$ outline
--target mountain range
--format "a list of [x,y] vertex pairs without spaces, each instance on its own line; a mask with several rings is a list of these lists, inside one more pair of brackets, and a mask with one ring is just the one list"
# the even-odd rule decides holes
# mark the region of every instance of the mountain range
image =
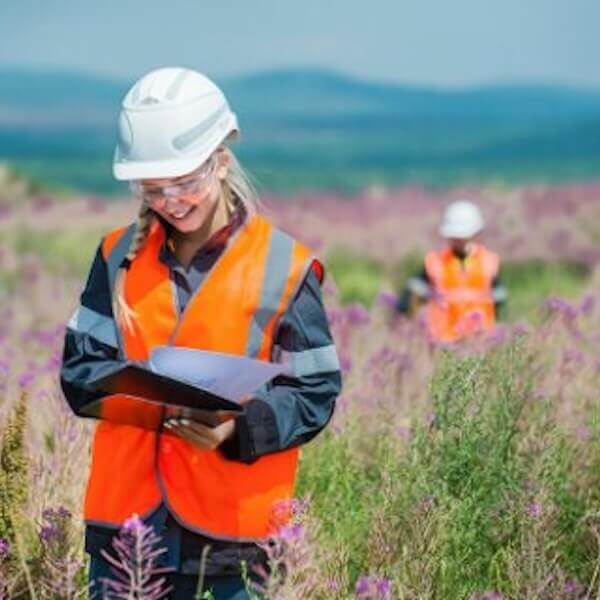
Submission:
[[[466,179],[531,179],[548,180],[597,177],[600,173],[600,90],[536,84],[493,85],[466,89],[440,89],[361,80],[332,71],[306,68],[277,70],[218,80],[240,120],[243,137],[238,147],[240,156],[267,188],[330,187],[354,188],[377,182],[394,184],[409,181],[443,185]],[[0,158],[50,183],[101,191],[115,190],[109,170],[120,100],[132,82],[107,79],[85,74],[0,67]]]

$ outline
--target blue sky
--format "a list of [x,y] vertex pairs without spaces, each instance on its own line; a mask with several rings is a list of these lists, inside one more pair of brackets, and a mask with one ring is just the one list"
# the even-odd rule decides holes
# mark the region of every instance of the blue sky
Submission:
[[307,65],[333,68],[367,79],[442,86],[459,86],[501,82],[543,81],[600,87],[600,0],[191,0],[143,1],[137,0],[0,0],[0,65],[23,65],[57,69],[67,68],[133,80],[146,70],[161,65],[180,64],[197,68],[216,78],[276,67]]

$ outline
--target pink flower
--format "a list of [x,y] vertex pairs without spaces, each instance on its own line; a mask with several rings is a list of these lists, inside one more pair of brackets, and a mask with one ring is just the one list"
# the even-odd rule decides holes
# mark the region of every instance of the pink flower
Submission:
[[577,597],[585,591],[582,585],[576,581],[571,579],[566,581],[564,587],[564,593],[573,596]]
[[355,590],[357,597],[361,600],[391,600],[391,590],[392,588],[390,580],[374,576],[364,575],[359,577],[356,584]]
[[578,310],[584,315],[589,316],[593,312],[596,303],[596,299],[591,295],[587,295],[583,300]]
[[591,429],[589,427],[585,426],[581,426],[576,428],[575,432],[578,438],[582,440],[586,440],[591,439],[592,433]]
[[35,373],[31,371],[26,371],[19,376],[18,381],[20,387],[25,388],[29,387],[35,380]]
[[396,295],[390,292],[381,292],[377,299],[378,303],[382,306],[394,309],[396,307],[398,299]]
[[540,517],[542,515],[543,511],[543,506],[539,503],[534,502],[529,505],[528,506],[526,510],[527,514],[532,518],[536,519]]
[[371,320],[369,312],[366,309],[362,304],[354,303],[346,307],[345,314],[348,321],[351,325],[358,326],[368,324]]
[[546,306],[550,311],[558,314],[568,321],[572,321],[577,317],[579,312],[578,308],[572,305],[566,300],[557,296],[550,296],[546,302]]
[[133,534],[137,534],[143,530],[144,526],[142,521],[136,513],[129,518],[125,521],[122,527],[122,531]]

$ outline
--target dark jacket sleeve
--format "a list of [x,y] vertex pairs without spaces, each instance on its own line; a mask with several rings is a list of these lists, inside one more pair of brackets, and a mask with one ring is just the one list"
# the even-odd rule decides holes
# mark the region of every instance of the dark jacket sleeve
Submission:
[[401,314],[410,315],[413,309],[415,298],[422,301],[427,300],[431,294],[431,284],[425,266],[419,273],[412,276],[408,279],[404,288],[396,303],[396,311]]
[[493,297],[495,310],[498,317],[503,317],[506,310],[506,304],[508,296],[507,290],[502,281],[499,273],[495,277],[492,282],[492,295]]
[[341,374],[321,295],[320,285],[314,273],[311,269],[281,321],[275,339],[276,348],[281,351],[281,360],[295,366],[296,375],[276,377],[268,387],[260,392],[247,404],[245,413],[236,419],[236,431],[234,436],[220,447],[226,457],[248,463],[252,462],[262,455],[286,449],[306,443],[320,432],[331,418],[336,398],[341,390]]
[[106,395],[91,388],[88,382],[121,368],[123,363],[118,358],[118,346],[111,304],[111,297],[108,280],[106,263],[98,247],[84,290],[81,295],[79,305],[67,325],[60,376],[60,382],[65,397],[72,410],[79,415],[83,406]]

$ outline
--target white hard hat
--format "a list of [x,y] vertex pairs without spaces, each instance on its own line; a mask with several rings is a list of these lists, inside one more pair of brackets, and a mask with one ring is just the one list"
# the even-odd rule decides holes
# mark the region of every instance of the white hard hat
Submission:
[[222,91],[208,78],[193,70],[175,67],[153,70],[138,80],[130,89],[123,100],[118,125],[118,139],[113,162],[113,173],[117,180],[176,177],[189,173],[202,164],[218,147],[225,139],[238,130],[237,116],[232,112]]
[[468,239],[480,232],[484,228],[484,223],[482,215],[479,209],[476,205],[469,201],[461,200],[452,203],[446,208],[439,231],[442,236],[446,238]]

